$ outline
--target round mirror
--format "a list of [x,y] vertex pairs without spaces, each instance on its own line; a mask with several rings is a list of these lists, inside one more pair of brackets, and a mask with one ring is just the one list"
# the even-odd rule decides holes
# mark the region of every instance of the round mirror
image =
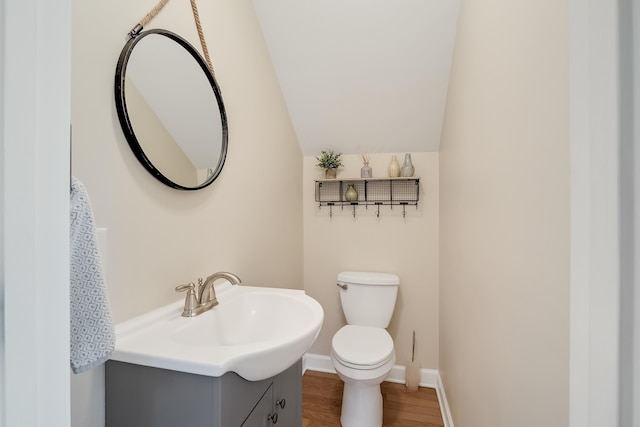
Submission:
[[115,100],[120,123],[129,145],[137,158],[146,169],[159,180],[170,187],[183,190],[194,190],[206,187],[214,181],[220,173],[225,161],[228,142],[227,118],[221,94],[215,79],[203,59],[193,46],[176,34],[166,30],[152,29],[133,36],[124,46],[117,65],[115,80]]

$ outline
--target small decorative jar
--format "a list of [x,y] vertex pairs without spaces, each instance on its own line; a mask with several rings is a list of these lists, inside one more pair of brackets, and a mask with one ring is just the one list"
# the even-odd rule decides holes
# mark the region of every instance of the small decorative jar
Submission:
[[358,193],[354,186],[355,185],[349,184],[345,194],[345,200],[350,202],[354,202],[358,201]]
[[361,169],[361,178],[371,178],[372,176],[372,168],[370,167],[368,162],[364,162],[364,164]]
[[412,154],[409,153],[405,154],[404,162],[401,171],[402,177],[409,177],[413,176],[414,172],[414,167],[412,163],[411,155]]
[[401,169],[396,155],[393,155],[388,167],[388,176],[391,177],[400,177]]
[[325,170],[325,178],[328,179],[335,179],[337,170],[336,168],[330,168]]

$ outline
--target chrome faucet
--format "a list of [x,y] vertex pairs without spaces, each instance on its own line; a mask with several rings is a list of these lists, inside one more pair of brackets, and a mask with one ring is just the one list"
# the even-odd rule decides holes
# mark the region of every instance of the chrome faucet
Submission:
[[241,283],[240,278],[233,273],[225,272],[217,272],[207,277],[203,282],[202,278],[198,278],[198,286],[197,291],[193,282],[186,285],[179,285],[174,289],[179,292],[187,291],[182,317],[193,317],[203,313],[218,305],[218,303],[215,292],[214,282],[219,279],[227,279],[232,285]]

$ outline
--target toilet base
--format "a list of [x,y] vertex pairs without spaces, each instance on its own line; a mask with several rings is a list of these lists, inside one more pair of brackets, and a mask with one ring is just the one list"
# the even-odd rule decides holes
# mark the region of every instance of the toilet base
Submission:
[[344,387],[341,414],[341,421],[342,427],[381,427],[383,419],[383,403],[381,391],[379,383],[375,385],[367,385],[351,382],[345,382]]

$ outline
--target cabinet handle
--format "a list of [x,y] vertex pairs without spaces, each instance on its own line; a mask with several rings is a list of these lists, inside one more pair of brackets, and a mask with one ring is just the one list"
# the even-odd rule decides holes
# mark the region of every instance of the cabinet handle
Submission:
[[267,417],[267,421],[271,422],[272,424],[276,424],[278,419],[278,414],[276,413],[272,413],[274,414],[269,414]]
[[286,404],[286,400],[284,399],[279,399],[281,400],[276,400],[276,406],[280,406],[281,409],[284,409]]

